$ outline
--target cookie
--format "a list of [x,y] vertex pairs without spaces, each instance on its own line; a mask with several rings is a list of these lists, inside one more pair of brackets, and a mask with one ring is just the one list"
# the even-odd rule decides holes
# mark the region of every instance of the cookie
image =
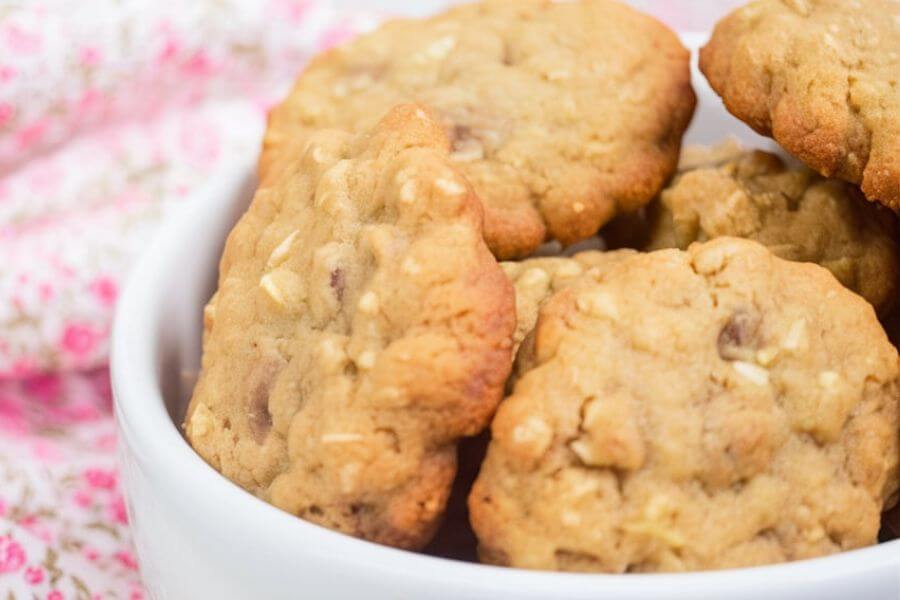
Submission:
[[420,106],[395,107],[370,133],[358,136],[328,129],[309,135],[304,153],[257,191],[249,209],[230,234],[221,260],[218,291],[208,310],[201,374],[187,413],[185,429],[192,446],[213,468],[259,497],[296,516],[348,534],[399,547],[420,548],[427,543],[440,520],[455,473],[457,439],[483,431],[500,398],[510,369],[511,336],[515,326],[513,288],[482,240],[482,207],[466,181],[449,162],[449,143],[441,127]]
[[[550,256],[500,263],[502,269],[512,283],[515,291],[517,324],[513,339],[513,357],[517,352],[521,343],[534,328],[541,304],[556,292],[578,281],[588,273],[592,275],[602,272],[628,257],[635,255],[637,251],[624,249],[610,252],[592,250],[578,253],[570,257],[560,256]],[[484,457],[490,436],[486,433],[476,438],[464,440],[459,447],[459,469],[448,504],[445,517],[432,542],[424,551],[429,554],[458,560],[477,561],[477,542],[471,528],[466,500]]]
[[682,147],[676,172],[681,173],[699,168],[719,166],[737,159],[747,151],[744,147],[736,138],[728,138],[714,145],[694,144],[689,144]]
[[691,243],[723,236],[742,237],[760,242],[782,259],[817,263],[831,271],[840,282],[872,303],[882,315],[893,305],[900,271],[894,214],[864,200],[856,187],[837,180],[828,180],[804,168],[788,168],[776,155],[750,150],[717,166],[695,169],[684,174],[662,193],[660,201],[647,211],[649,229],[642,248],[646,250],[675,247],[686,249]]
[[[649,230],[647,222],[652,215],[657,203],[656,199],[645,206],[634,212],[619,214],[599,232],[606,249],[640,248],[648,243]],[[742,155],[746,150],[736,138],[727,138],[715,145],[697,144],[687,144],[682,147],[675,175],[699,168],[719,166]]]
[[260,163],[261,176],[279,169],[280,156],[290,151],[308,128],[335,127],[353,131],[367,128],[380,112],[401,101],[415,100],[434,108],[452,141],[452,160],[474,186],[485,207],[485,237],[494,254],[502,259],[527,256],[549,237],[569,245],[592,235],[620,210],[633,210],[652,199],[675,169],[681,138],[693,112],[695,97],[690,85],[689,54],[672,31],[650,17],[610,0],[557,3],[546,0],[490,0],[454,8],[430,19],[390,21],[374,32],[316,58],[301,76],[287,99],[271,112]]
[[515,292],[517,323],[514,335],[514,354],[528,333],[534,329],[540,307],[546,299],[558,291],[577,281],[588,273],[594,275],[604,272],[614,265],[636,254],[635,250],[623,249],[616,251],[587,251],[578,253],[571,257],[546,257],[526,259],[521,261],[506,261],[501,263],[502,268],[513,284]]
[[861,186],[866,197],[900,211],[900,5],[895,0],[757,0],[725,17],[716,27],[709,43],[700,52],[700,67],[715,91],[722,97],[728,110],[760,133],[774,137],[783,147],[824,176],[840,178]]
[[518,355],[514,390],[501,404],[492,425],[492,441],[468,502],[483,561],[524,568],[621,573],[701,570],[766,564],[824,555],[875,543],[882,509],[894,502],[898,484],[898,392],[898,355],[881,328],[870,305],[841,286],[826,270],[816,265],[782,260],[754,241],[720,238],[682,250],[672,249],[637,255],[559,291],[543,304],[534,332]]

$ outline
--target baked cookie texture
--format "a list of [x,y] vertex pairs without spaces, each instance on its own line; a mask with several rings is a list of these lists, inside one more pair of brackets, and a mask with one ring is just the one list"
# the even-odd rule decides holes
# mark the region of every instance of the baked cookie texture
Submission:
[[636,255],[636,250],[622,249],[608,252],[592,250],[578,253],[571,257],[544,257],[502,262],[501,267],[512,283],[515,291],[517,323],[513,338],[515,351],[535,326],[540,307],[546,299],[558,291],[578,281],[587,275],[596,276],[629,257]]
[[757,0],[729,15],[717,25],[711,39],[700,52],[700,67],[715,91],[722,97],[729,111],[762,134],[772,136],[786,149],[821,174],[840,178],[861,185],[865,196],[900,211],[900,11],[900,4],[893,0]]
[[754,241],[720,238],[682,250],[673,249],[637,255],[557,292],[542,306],[534,334],[518,354],[514,392],[503,401],[492,424],[492,442],[468,502],[484,561],[523,568],[622,573],[712,569],[766,564],[822,555],[875,543],[882,509],[894,503],[898,484],[898,355],[881,328],[870,305],[844,288],[823,267],[781,260]]
[[466,181],[448,161],[449,143],[441,127],[421,107],[406,105],[394,109],[368,134],[358,136],[326,129],[309,136],[302,153],[258,190],[250,207],[229,236],[220,265],[219,288],[208,310],[201,374],[186,416],[186,435],[199,454],[225,476],[273,505],[320,525],[385,544],[407,548],[425,546],[439,521],[456,471],[456,440],[483,430],[501,397],[510,368],[511,336],[515,326],[513,288],[482,240],[482,206]]
[[738,139],[729,137],[714,145],[696,144],[689,144],[682,147],[677,168],[679,174],[688,171],[704,167],[720,166],[730,161],[737,159],[747,151]]
[[696,98],[690,84],[689,54],[672,31],[652,18],[611,0],[584,0],[562,4],[544,0],[491,0],[455,8],[430,19],[391,21],[374,32],[320,56],[306,69],[285,101],[271,112],[260,163],[262,178],[279,169],[280,159],[312,129],[325,126],[355,131],[367,129],[377,115],[398,102],[413,100],[433,107],[452,141],[452,160],[473,185],[485,206],[485,237],[494,254],[503,259],[527,256],[549,237],[570,244],[591,236],[620,210],[633,210],[650,200],[674,171],[682,135],[693,113]]
[[900,272],[896,242],[897,226],[894,214],[864,200],[856,187],[837,180],[825,179],[804,168],[789,168],[775,155],[759,151],[747,151],[713,167],[702,167],[683,174],[661,194],[660,201],[647,210],[647,235],[641,247],[646,250],[675,247],[685,249],[692,243],[722,236],[742,237],[760,242],[783,259],[817,263],[831,271],[840,282],[872,303],[880,314],[886,314],[893,304]]
[[[604,227],[599,234],[606,249],[643,248],[648,242],[650,231],[649,221],[655,218],[655,213],[658,203],[658,197],[639,210],[618,215]],[[729,137],[714,145],[700,144],[689,144],[682,146],[674,180],[681,174],[699,168],[720,166],[741,156],[747,151],[738,139]]]

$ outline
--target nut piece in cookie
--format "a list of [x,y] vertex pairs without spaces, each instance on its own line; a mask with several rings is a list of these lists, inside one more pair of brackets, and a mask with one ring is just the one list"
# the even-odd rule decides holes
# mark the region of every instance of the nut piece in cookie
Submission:
[[704,570],[767,564],[829,554],[876,543],[881,510],[894,503],[898,486],[898,357],[867,303],[841,286],[826,270],[816,265],[781,260],[756,242],[725,237],[682,250],[662,250],[625,259],[597,277],[588,275],[559,291],[543,304],[533,333],[517,360],[517,380],[511,395],[502,402],[492,425],[492,441],[468,502],[483,561],[523,568],[617,573]]
[[699,66],[730,112],[764,135],[772,135],[783,147],[818,172],[860,185],[867,198],[900,211],[900,20],[900,4],[894,0],[805,0],[792,2],[781,0],[756,0],[732,13],[718,24],[709,43],[701,50]]
[[490,0],[458,7],[426,20],[397,20],[315,59],[301,76],[287,99],[271,113],[260,164],[262,177],[280,168],[279,156],[310,128],[335,127],[351,131],[366,130],[378,113],[401,101],[417,101],[433,107],[452,140],[452,160],[473,185],[485,207],[485,239],[496,256],[506,259],[527,256],[549,237],[568,245],[591,236],[620,210],[633,210],[650,200],[674,171],[682,136],[694,109],[695,97],[690,85],[689,54],[672,31],[654,19],[612,0],[583,0],[561,3],[544,0]]
[[250,207],[228,238],[220,266],[219,286],[205,336],[202,369],[186,418],[186,434],[196,451],[222,474],[263,499],[301,518],[356,536],[399,547],[419,548],[428,542],[442,515],[456,468],[456,441],[484,429],[499,400],[509,371],[515,312],[512,287],[483,241],[481,204],[448,158],[449,144],[441,127],[421,106],[405,105],[395,108],[367,134],[356,136],[330,129],[309,135],[302,150],[258,190]]
[[742,237],[760,242],[781,258],[803,262],[814,262],[830,270],[841,283],[864,297],[882,314],[886,314],[894,302],[900,269],[896,242],[896,219],[889,211],[865,201],[855,186],[836,180],[827,180],[804,168],[787,168],[776,155],[750,150],[715,167],[705,167],[686,172],[662,193],[660,201],[647,210],[649,230],[641,248],[647,250],[674,247],[685,249],[692,243],[722,236]]

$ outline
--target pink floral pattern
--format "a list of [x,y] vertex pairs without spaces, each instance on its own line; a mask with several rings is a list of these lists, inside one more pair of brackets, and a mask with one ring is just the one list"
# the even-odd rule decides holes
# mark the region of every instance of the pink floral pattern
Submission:
[[143,249],[160,219],[222,171],[256,154],[266,112],[312,53],[335,41],[331,30],[338,28],[348,36],[374,22],[369,16],[341,14],[327,2],[309,0],[246,2],[199,0],[188,5],[147,0],[100,0],[72,11],[60,0],[42,0],[0,10],[0,473],[0,597],[58,600],[142,599],[143,595],[119,478],[107,362],[111,316],[130,262]]
[[109,324],[119,286],[133,257],[145,246],[159,219],[191,193],[240,158],[256,153],[267,107],[278,97],[310,54],[368,25],[373,19],[339,13],[327,3],[308,0],[224,3],[204,0],[185,6],[151,0],[100,0],[88,10],[50,10],[59,0],[6,11],[0,20],[0,265],[0,378],[60,370],[92,368],[104,363],[108,346]]
[[[356,12],[342,12],[326,0],[198,0],[184,4],[151,0],[99,0],[73,8],[62,0],[37,0],[0,9],[0,424],[0,597],[57,600],[141,599],[144,595],[131,543],[115,453],[116,439],[106,362],[112,312],[130,263],[146,244],[159,221],[218,173],[256,153],[266,111],[313,52],[338,44],[375,23],[375,18]],[[681,29],[708,27],[712,20],[708,2],[697,0],[632,0]],[[718,14],[741,0],[716,3]]]
[[115,425],[110,417],[111,393],[105,367],[79,374],[37,376],[0,383],[0,501],[0,591],[21,592],[21,597],[60,598],[142,598],[143,593],[129,536],[115,453]]

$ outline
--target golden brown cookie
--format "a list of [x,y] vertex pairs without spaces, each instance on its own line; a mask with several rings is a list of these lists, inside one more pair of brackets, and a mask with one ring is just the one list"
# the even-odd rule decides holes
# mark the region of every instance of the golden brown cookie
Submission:
[[830,273],[816,265],[781,260],[755,242],[733,238],[720,238],[682,251],[674,249],[636,255],[560,291],[543,304],[534,333],[518,355],[514,392],[502,402],[492,425],[492,442],[468,502],[483,561],[526,568],[621,573],[712,569],[767,564],[829,554],[875,543],[882,509],[894,501],[898,483],[898,375],[898,355],[881,328],[870,305],[841,286]]
[[726,163],[737,159],[747,151],[739,141],[731,136],[714,145],[689,144],[682,147],[676,172],[681,173],[699,168],[720,166]]
[[[656,199],[636,211],[618,215],[599,232],[606,249],[641,248],[647,244],[649,234],[648,219],[652,218],[657,203]],[[704,167],[714,167],[719,166],[742,155],[746,150],[737,139],[729,137],[714,145],[696,144],[687,144],[682,147],[676,172],[676,176],[688,171]]]
[[842,284],[866,298],[882,315],[890,310],[895,298],[900,269],[896,242],[896,219],[889,211],[865,201],[856,187],[837,180],[827,180],[804,168],[787,168],[776,155],[751,150],[727,160],[718,166],[695,169],[684,174],[662,193],[660,201],[647,210],[648,231],[641,247],[645,250],[675,247],[686,249],[691,243],[723,236],[742,237],[760,242],[781,258],[819,264],[830,270]]
[[482,431],[494,411],[510,369],[511,336],[515,326],[513,288],[482,240],[482,207],[466,181],[448,160],[449,144],[441,127],[420,107],[406,105],[393,109],[370,134],[356,135],[325,129],[309,136],[303,153],[257,191],[251,206],[229,236],[220,265],[219,288],[208,310],[201,374],[184,424],[190,442],[202,457],[225,476],[270,503],[300,517],[349,534],[400,547],[419,548],[429,541],[443,511],[455,472],[457,439]]
[[601,273],[625,259],[636,254],[633,250],[624,249],[610,252],[596,251],[587,251],[578,253],[571,257],[544,257],[502,262],[501,267],[512,282],[515,290],[517,323],[514,339],[514,348],[517,349],[524,339],[534,328],[540,307],[547,298],[576,281],[589,272],[594,276]]
[[868,198],[900,211],[900,24],[900,4],[894,0],[756,0],[729,15],[717,25],[709,43],[700,52],[700,67],[715,91],[722,97],[728,110],[762,134],[773,136],[783,147],[823,175],[837,177],[859,185]]
[[434,108],[452,140],[452,159],[474,187],[485,205],[485,236],[490,248],[500,258],[524,257],[550,237],[569,245],[592,235],[620,210],[633,210],[654,197],[673,171],[683,133],[693,112],[695,97],[690,85],[689,53],[670,30],[650,17],[611,0],[583,0],[558,4],[547,0],[492,0],[454,8],[430,19],[390,21],[374,32],[316,58],[298,80],[288,98],[271,113],[259,167],[263,176],[279,169],[280,156],[290,152],[307,128],[330,127],[363,131],[389,106],[412,99]]

